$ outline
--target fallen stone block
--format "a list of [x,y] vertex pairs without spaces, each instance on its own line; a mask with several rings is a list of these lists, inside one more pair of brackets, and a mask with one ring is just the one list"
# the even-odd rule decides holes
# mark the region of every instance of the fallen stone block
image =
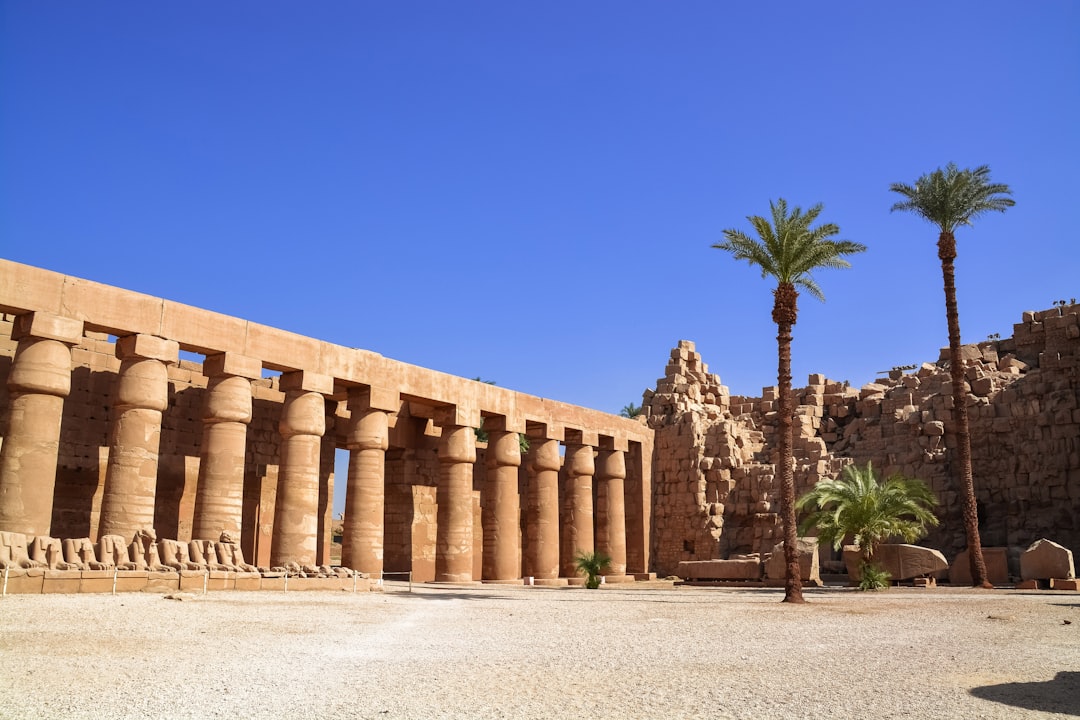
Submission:
[[762,565],[760,559],[718,560],[684,561],[679,563],[677,573],[679,577],[688,580],[760,580],[762,576]]
[[[797,542],[801,578],[804,583],[819,586],[823,584],[820,577],[820,572],[818,550],[818,539],[814,537],[798,537]],[[784,553],[784,542],[775,545],[771,554],[765,563],[765,577],[771,580],[786,580],[786,563]]]
[[1075,572],[1072,551],[1058,544],[1045,539],[1040,539],[1032,544],[1020,557],[1021,580],[1047,580],[1052,578],[1069,579],[1075,578]]
[[[896,581],[937,574],[948,570],[949,565],[943,554],[939,550],[906,544],[881,544],[874,558],[874,563],[890,574],[892,580]],[[855,546],[844,546],[843,555],[850,579],[854,581],[861,580],[860,566],[862,561],[862,555]]]
[[[983,547],[982,552],[987,574],[987,578],[993,585],[1003,585],[1009,583],[1008,548],[1004,547]],[[969,550],[965,549],[958,554],[949,569],[949,584],[960,586],[971,585],[973,581],[970,566]]]

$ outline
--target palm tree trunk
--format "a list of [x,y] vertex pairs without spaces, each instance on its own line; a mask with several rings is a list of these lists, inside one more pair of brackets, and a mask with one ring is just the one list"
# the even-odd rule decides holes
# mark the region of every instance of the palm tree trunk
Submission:
[[803,603],[801,572],[799,563],[796,527],[792,445],[793,403],[791,384],[791,353],[792,329],[797,317],[797,291],[791,283],[782,283],[776,288],[773,316],[778,328],[778,375],[779,395],[777,448],[778,452],[777,471],[780,477],[780,496],[785,562],[785,593],[784,602]]
[[942,267],[946,305],[949,340],[950,368],[957,447],[956,451],[962,502],[962,515],[965,529],[973,587],[992,587],[987,578],[986,567],[981,549],[976,500],[974,489],[965,383],[965,370],[961,356],[961,342],[954,274],[954,260],[957,254],[954,235],[950,232],[942,232],[939,238],[938,252]]

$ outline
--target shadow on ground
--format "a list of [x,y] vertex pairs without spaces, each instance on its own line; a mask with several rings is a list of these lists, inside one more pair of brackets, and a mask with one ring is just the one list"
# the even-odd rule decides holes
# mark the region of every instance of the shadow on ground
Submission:
[[1075,716],[1080,716],[1080,672],[1063,672],[1057,673],[1053,680],[1042,682],[1018,683],[1005,683],[974,688],[969,693],[978,698],[1011,706],[1043,712],[1049,712]]

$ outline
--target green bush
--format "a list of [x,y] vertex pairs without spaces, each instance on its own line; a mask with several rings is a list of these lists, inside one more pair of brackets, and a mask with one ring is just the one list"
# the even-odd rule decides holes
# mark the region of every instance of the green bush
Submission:
[[863,562],[860,567],[860,580],[857,588],[862,591],[881,590],[890,587],[891,583],[891,575],[887,571],[872,563],[867,563]]

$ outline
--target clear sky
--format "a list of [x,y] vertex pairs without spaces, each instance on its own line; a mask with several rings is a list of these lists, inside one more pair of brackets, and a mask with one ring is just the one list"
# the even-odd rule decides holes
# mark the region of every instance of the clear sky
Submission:
[[824,202],[823,218],[869,248],[848,270],[818,273],[826,304],[803,294],[793,348],[794,384],[816,371],[860,386],[891,366],[936,360],[947,335],[934,227],[910,215],[890,214],[892,181],[910,182],[945,163],[991,166],[993,180],[1011,185],[1017,205],[959,231],[958,287],[964,341],[1009,334],[1023,312],[1080,295],[1080,253],[1072,220],[1080,190],[1080,3],[1072,2],[601,2],[7,2],[0,9],[0,256],[237,316],[461,376],[479,376],[513,389],[616,413],[656,382],[676,341],[689,338],[734,394],[756,394],[776,380],[776,331],[770,317],[773,284],[710,245],[780,196],[801,207]]

